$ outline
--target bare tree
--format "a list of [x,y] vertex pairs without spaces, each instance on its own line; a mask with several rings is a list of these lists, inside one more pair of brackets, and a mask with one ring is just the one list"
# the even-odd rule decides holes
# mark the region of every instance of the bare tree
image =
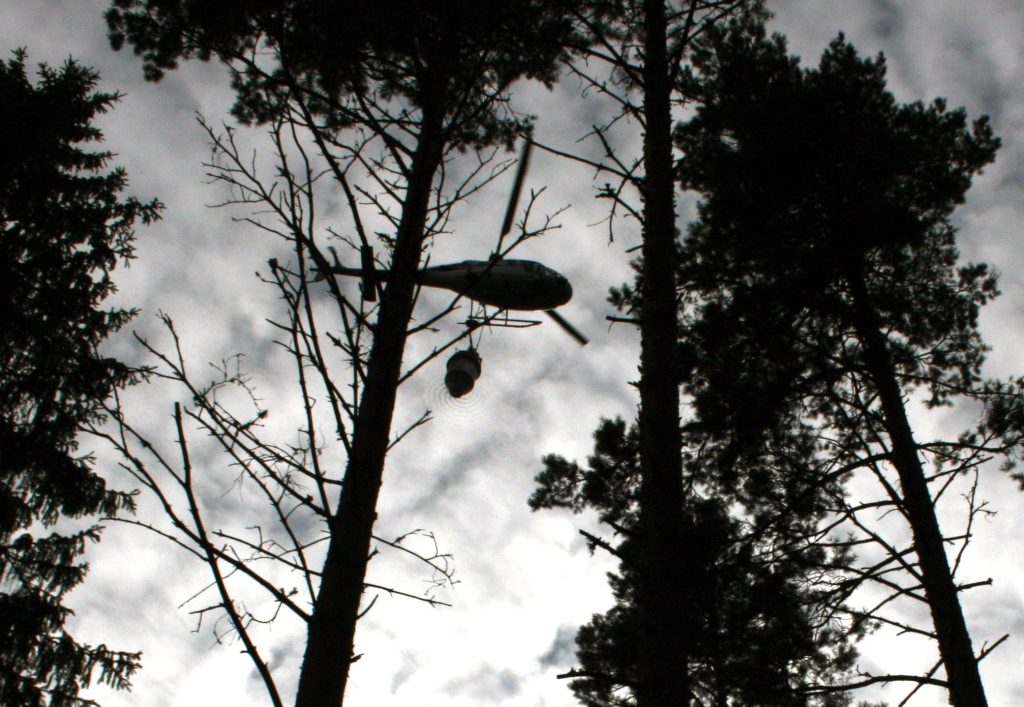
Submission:
[[[254,621],[267,621],[238,600],[229,581],[244,578],[270,594],[278,611],[283,607],[309,625],[296,705],[342,704],[358,618],[369,608],[362,600],[367,586],[397,594],[402,591],[365,582],[387,452],[428,415],[393,435],[392,420],[399,384],[424,364],[475,331],[471,326],[434,347],[426,359],[402,367],[407,337],[430,331],[457,303],[415,325],[411,318],[421,285],[418,274],[432,239],[445,232],[452,209],[507,166],[489,167],[496,145],[510,146],[530,123],[507,108],[510,83],[525,75],[551,81],[565,29],[558,3],[514,3],[483,16],[465,3],[344,5],[285,2],[268,9],[240,4],[222,15],[206,13],[187,2],[117,2],[108,15],[115,47],[128,40],[145,59],[147,75],[155,80],[181,57],[218,58],[230,69],[239,99],[234,112],[245,121],[269,124],[275,162],[269,178],[240,148],[236,131],[207,129],[215,146],[210,176],[234,190],[228,202],[246,204],[258,210],[247,222],[287,240],[294,256],[286,263],[270,261],[268,279],[285,303],[285,318],[272,322],[294,363],[303,425],[296,440],[271,442],[264,429],[267,414],[242,371],[225,367],[217,380],[204,384],[186,370],[176,334],[170,355],[143,341],[162,364],[161,373],[188,389],[190,406],[175,408],[179,458],[172,461],[132,428],[124,414],[119,435],[107,435],[124,453],[131,471],[161,499],[174,530],[160,531],[208,562],[218,598],[210,608],[223,611],[258,668],[275,705],[283,702],[270,670],[249,631]],[[241,473],[266,499],[278,529],[219,535],[203,517],[186,423],[189,419],[211,436]],[[363,296],[354,298],[330,273],[341,268],[328,249],[316,194],[327,187],[342,195],[348,212],[347,229],[331,235],[363,263]],[[449,562],[422,533],[379,542],[426,563],[438,586],[452,582]],[[285,590],[256,564],[298,573],[298,587]],[[373,277],[376,244],[384,247],[387,277],[383,283]],[[473,164],[457,178],[450,173],[452,157],[464,151]],[[499,257],[523,240],[551,227],[550,221],[498,247]],[[249,411],[243,414],[226,402],[234,393],[248,400]],[[185,498],[183,512],[166,494],[167,483]],[[331,297],[323,302],[312,283],[324,278]],[[316,543],[324,543],[321,569],[310,555]],[[336,352],[342,353],[342,373],[331,368]],[[139,444],[154,457],[146,463],[135,450]],[[426,552],[411,546],[415,539],[428,541]]]

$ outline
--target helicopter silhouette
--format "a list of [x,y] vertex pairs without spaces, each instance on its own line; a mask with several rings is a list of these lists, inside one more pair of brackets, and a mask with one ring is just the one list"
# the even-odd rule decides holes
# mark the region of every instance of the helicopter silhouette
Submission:
[[[507,311],[543,311],[582,346],[589,340],[554,309],[570,301],[573,293],[571,285],[565,276],[536,261],[504,258],[499,256],[502,241],[510,231],[529,162],[533,141],[527,138],[518,166],[515,180],[499,238],[498,251],[487,260],[467,260],[455,263],[424,267],[417,271],[416,282],[423,286],[447,289],[482,305],[495,307],[506,312],[505,318],[492,315],[481,318],[472,316],[465,322],[471,329],[483,325],[521,328],[540,324],[535,320],[508,318]],[[361,268],[342,266],[333,250],[334,262],[326,271],[331,274],[361,277],[363,300],[375,302],[381,282],[390,279],[390,271],[376,268],[371,247],[361,247]],[[316,279],[323,279],[327,273],[320,273]]]

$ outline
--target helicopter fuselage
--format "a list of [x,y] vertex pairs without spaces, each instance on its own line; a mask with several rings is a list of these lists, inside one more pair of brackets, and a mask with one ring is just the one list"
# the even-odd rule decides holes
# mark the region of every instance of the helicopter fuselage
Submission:
[[443,288],[459,293],[484,304],[511,310],[542,310],[553,309],[568,302],[572,296],[572,288],[568,280],[557,272],[535,261],[521,260],[498,260],[494,261],[465,261],[458,263],[430,267],[420,270],[417,278],[423,285]]
[[[539,262],[524,260],[501,259],[486,261],[472,260],[423,268],[417,272],[416,281],[425,286],[447,289],[486,305],[512,310],[546,310],[553,309],[569,301],[572,296],[572,287],[564,276]],[[365,276],[361,269],[337,267],[330,269],[337,274]],[[375,271],[374,276],[386,281],[391,273],[387,271]]]

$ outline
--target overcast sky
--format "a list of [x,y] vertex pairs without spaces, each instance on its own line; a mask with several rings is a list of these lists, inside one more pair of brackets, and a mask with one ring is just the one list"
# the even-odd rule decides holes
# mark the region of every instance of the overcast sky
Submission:
[[[590,172],[547,155],[535,153],[527,187],[548,187],[540,205],[549,212],[571,204],[560,220],[563,228],[516,253],[545,263],[568,275],[577,294],[561,311],[592,339],[583,350],[550,324],[525,331],[498,331],[482,341],[483,375],[469,400],[456,402],[442,396],[443,360],[425,368],[401,391],[398,425],[432,408],[436,418],[396,448],[387,465],[377,533],[386,537],[422,527],[435,533],[441,549],[454,554],[458,585],[440,597],[455,606],[431,609],[418,602],[384,596],[360,626],[348,698],[353,705],[564,706],[576,704],[559,674],[572,666],[574,629],[611,603],[603,574],[614,566],[606,557],[590,557],[576,531],[594,520],[551,512],[531,514],[526,504],[542,454],[554,452],[583,460],[600,417],[634,415],[637,335],[626,327],[607,328],[606,289],[629,278],[627,249],[638,243],[636,230],[623,223],[611,244],[601,226],[603,203],[594,202]],[[142,309],[132,329],[159,341],[158,310],[174,316],[194,370],[240,351],[271,411],[286,409],[291,369],[274,346],[266,318],[278,311],[274,293],[254,275],[283,245],[231,219],[245,212],[207,209],[225,195],[206,182],[201,164],[210,154],[195,114],[221,121],[232,100],[222,68],[189,62],[157,85],[143,83],[137,59],[108,49],[102,15],[106,0],[0,0],[0,49],[28,48],[30,62],[59,63],[70,55],[101,72],[103,89],[126,93],[120,105],[102,120],[108,144],[129,174],[133,195],[159,198],[168,206],[162,223],[138,231],[138,260],[119,276],[119,301]],[[987,113],[1005,145],[956,215],[965,259],[991,261],[1001,272],[1002,297],[983,314],[983,332],[993,348],[985,373],[996,377],[1024,372],[1019,343],[1024,331],[1021,224],[1024,220],[1024,5],[1018,0],[859,1],[775,0],[773,29],[788,35],[791,51],[813,65],[826,43],[842,30],[862,54],[886,53],[891,89],[901,101],[946,97],[973,117]],[[208,622],[197,633],[187,600],[207,584],[205,569],[166,542],[133,528],[113,526],[89,557],[92,569],[84,587],[72,595],[75,635],[86,641],[145,652],[133,693],[89,692],[105,705],[268,705],[251,664],[237,643],[218,647]],[[1019,668],[1024,627],[1024,558],[1018,548],[1024,533],[1024,495],[994,467],[983,474],[982,492],[998,515],[982,523],[960,580],[994,579],[992,587],[972,590],[963,600],[976,649],[1010,631],[1012,638],[981,664],[991,705],[1024,704],[1024,678]],[[530,86],[518,94],[517,107],[536,115],[540,140],[568,147],[600,116],[600,104],[578,100],[575,82],[565,81],[552,92]],[[433,262],[485,257],[493,246],[511,179],[506,175],[455,214],[453,235],[439,241]],[[933,650],[881,631],[863,646],[862,668],[875,673],[919,670],[934,660]],[[283,620],[260,635],[287,700],[304,646],[304,627]],[[155,434],[172,439],[169,415],[176,393],[156,386],[128,396]],[[397,581],[415,593],[422,574],[391,554],[371,562],[370,581]],[[936,436],[968,416],[955,410],[916,420],[921,437]],[[221,511],[239,512],[253,498],[238,490],[212,500]],[[111,343],[120,356],[139,360],[139,350],[127,337]],[[943,693],[924,690],[911,705],[945,705]],[[904,687],[863,694],[899,702]],[[232,474],[210,460],[210,476]],[[274,420],[286,428],[291,420],[285,411]]]

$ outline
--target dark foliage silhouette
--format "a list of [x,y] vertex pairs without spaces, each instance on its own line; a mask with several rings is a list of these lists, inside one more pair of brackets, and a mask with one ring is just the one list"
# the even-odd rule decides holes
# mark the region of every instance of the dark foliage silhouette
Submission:
[[[683,516],[691,549],[686,570],[692,587],[676,596],[685,606],[692,648],[688,668],[694,705],[808,705],[807,687],[841,681],[854,661],[853,633],[837,620],[824,587],[815,584],[826,564],[845,562],[844,554],[803,542],[823,515],[819,480],[809,475],[791,489],[792,495],[819,499],[817,503],[771,505],[769,493],[763,494],[760,505],[748,497],[745,505],[760,512],[741,515],[735,512],[735,497],[710,483],[711,472],[695,451],[698,440],[691,437],[682,451],[686,462],[680,476],[688,493]],[[638,651],[637,595],[639,488],[638,430],[619,420],[605,420],[595,433],[595,447],[584,468],[557,456],[548,456],[530,507],[597,511],[602,522],[615,531],[616,542],[587,535],[591,547],[611,551],[620,561],[619,573],[610,576],[616,606],[581,627],[576,638],[579,667],[563,677],[575,678],[570,686],[582,704],[592,707],[635,704]],[[812,702],[819,705],[848,705],[844,695],[829,695]]]
[[100,308],[104,299],[114,291],[112,272],[132,256],[133,224],[154,220],[160,204],[119,197],[128,182],[123,169],[106,170],[112,155],[85,149],[103,137],[92,121],[117,101],[117,95],[95,91],[98,75],[70,60],[58,69],[41,66],[35,84],[27,77],[24,52],[18,52],[0,67],[0,315],[6,329],[0,345],[0,643],[0,703],[7,705],[83,705],[77,694],[95,678],[118,689],[127,689],[140,655],[79,643],[63,629],[69,610],[64,604],[65,595],[83,581],[87,568],[81,557],[87,543],[99,540],[100,527],[88,519],[98,514],[111,515],[134,508],[132,495],[108,489],[88,456],[79,453],[76,438],[81,427],[101,421],[103,403],[114,390],[133,381],[133,373],[124,365],[99,353],[101,342],[131,319],[132,311]]
[[[595,125],[588,137],[598,140],[605,156],[598,162],[580,159],[616,181],[598,189],[598,197],[610,201],[609,229],[620,213],[635,217],[642,227],[643,274],[635,306],[640,333],[639,426],[639,526],[636,548],[636,648],[639,653],[632,687],[640,707],[672,706],[691,691],[688,657],[692,642],[685,609],[692,578],[686,571],[690,549],[685,521],[685,493],[679,473],[681,449],[676,355],[677,325],[675,278],[677,269],[675,189],[673,175],[672,110],[682,102],[675,88],[687,55],[706,30],[733,14],[760,11],[760,2],[739,0],[665,2],[661,0],[583,3],[574,14],[586,41],[581,52],[583,59],[569,68],[592,92],[611,101],[615,116],[602,125]],[[623,120],[642,126],[642,154],[624,156],[615,146],[616,124]]]
[[[842,468],[873,468],[887,490],[889,504],[904,516],[913,533],[914,564],[903,563],[911,584],[896,589],[928,603],[953,705],[983,705],[985,697],[933,503],[953,477],[977,466],[979,446],[996,453],[1010,452],[1016,440],[1000,440],[984,424],[967,438],[928,449],[917,442],[908,420],[906,397],[919,389],[930,408],[967,396],[990,404],[1006,398],[1007,386],[982,382],[979,372],[985,349],[977,330],[978,308],[996,294],[995,278],[985,265],[959,264],[951,215],[980,169],[992,160],[999,144],[984,117],[969,125],[964,110],[947,110],[945,102],[898,104],[886,89],[884,59],[862,59],[841,35],[829,46],[816,69],[800,69],[779,37],[766,38],[763,28],[747,26],[719,37],[711,50],[695,58],[701,77],[692,87],[701,104],[694,119],[677,130],[676,140],[689,156],[678,168],[684,186],[701,192],[700,218],[686,238],[682,284],[694,301],[686,326],[693,333],[683,345],[694,365],[686,378],[700,418],[695,427],[727,438],[720,451],[730,460],[762,454],[766,441],[788,429],[817,425],[822,451],[835,455]],[[736,477],[730,481],[750,487],[757,478]],[[883,467],[894,470],[898,481],[886,482]]]
[[[996,294],[995,279],[985,265],[959,264],[950,215],[981,168],[992,160],[998,144],[984,118],[969,126],[963,111],[948,111],[944,103],[899,105],[885,89],[884,61],[861,59],[841,37],[830,46],[817,69],[802,70],[779,37],[768,38],[758,17],[710,29],[679,89],[698,105],[695,118],[675,129],[682,185],[701,193],[700,217],[680,247],[678,375],[696,416],[684,426],[682,469],[688,495],[685,532],[703,541],[687,562],[695,590],[675,599],[690,609],[692,696],[702,704],[848,704],[856,686],[901,681],[947,688],[955,704],[985,704],[975,665],[994,645],[974,655],[958,603],[954,574],[969,537],[945,538],[935,522],[934,503],[956,478],[975,470],[991,454],[1014,460],[1020,448],[1021,383],[981,381],[979,374],[985,348],[977,333],[977,309]],[[586,468],[557,457],[547,457],[533,507],[594,508],[621,539],[617,544],[591,536],[589,541],[619,556],[622,571],[611,579],[617,606],[579,630],[574,690],[587,705],[635,704],[637,655],[636,461],[627,450],[636,435],[619,422],[604,422]],[[935,637],[948,675],[852,675],[852,644],[865,630],[882,625]],[[955,440],[924,445],[913,439],[903,400],[916,389],[932,407],[966,397],[981,402],[986,412],[977,427]],[[911,548],[892,547],[859,513],[888,508],[906,519],[914,534]],[[770,621],[741,627],[729,619],[769,595],[795,634],[769,632]],[[904,625],[879,610],[898,596],[929,605],[935,628]],[[876,476],[885,490],[884,499],[859,506],[846,497],[843,484],[860,471]],[[612,290],[612,303],[640,313],[647,271],[638,267],[637,284]],[[856,589],[874,582],[891,593],[876,609],[860,610],[845,603]],[[851,554],[869,542],[886,549],[877,566],[863,565]],[[737,581],[716,597],[712,579],[721,568]],[[773,675],[771,658],[806,652]],[[737,525],[729,533],[713,520],[727,508]],[[952,568],[945,558],[943,543],[961,543]],[[984,510],[969,494],[968,526]],[[758,571],[782,579],[767,593]],[[740,643],[730,644],[726,627],[739,628]],[[838,638],[843,649],[832,655],[822,649]],[[734,563],[744,550],[752,564]],[[931,465],[926,476],[919,455]]]
[[[600,36],[594,58],[612,65],[614,80],[601,82],[590,67],[574,67],[575,73],[644,128],[644,154],[630,160],[614,153],[612,124],[593,129],[610,156],[595,167],[619,180],[617,188],[607,184],[598,195],[643,224],[643,244],[636,285],[616,301],[630,309],[641,332],[640,420],[628,434],[623,423],[606,421],[596,433],[596,451],[585,470],[559,457],[547,457],[532,507],[595,508],[620,540],[614,541],[588,536],[591,544],[615,554],[621,560],[621,573],[611,579],[617,605],[582,628],[576,640],[581,668],[561,677],[574,678],[571,688],[586,705],[679,704],[688,693],[698,700],[797,703],[804,699],[798,687],[831,676],[849,666],[851,653],[844,634],[830,630],[817,607],[795,560],[772,567],[766,548],[780,543],[787,530],[802,538],[822,513],[820,502],[802,514],[791,514],[785,527],[768,528],[783,516],[764,512],[765,525],[754,529],[727,514],[732,497],[707,486],[707,471],[685,460],[692,453],[680,430],[678,316],[676,277],[678,254],[672,163],[676,157],[670,137],[672,107],[687,100],[678,90],[688,53],[730,16],[765,17],[759,3],[626,3],[598,20],[588,17],[587,27]],[[785,620],[777,622],[762,611],[774,601]],[[641,206],[627,203],[629,187],[641,196]]]

